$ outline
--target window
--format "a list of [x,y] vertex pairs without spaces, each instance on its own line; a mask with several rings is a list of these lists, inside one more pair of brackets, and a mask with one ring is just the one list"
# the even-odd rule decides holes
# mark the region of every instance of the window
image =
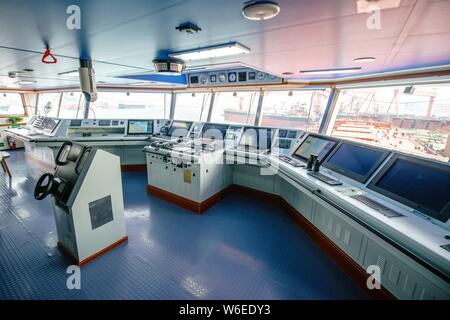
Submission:
[[211,93],[176,93],[176,103],[175,110],[174,119],[179,120],[197,121],[201,121],[205,122],[207,119],[210,103]]
[[84,98],[81,92],[64,92],[62,97],[60,109],[58,117],[64,119],[70,119],[83,118],[84,112]]
[[242,124],[254,125],[255,121],[258,103],[260,92],[216,92],[215,99],[211,118],[211,122]]
[[378,88],[341,90],[336,107],[336,118],[330,132],[334,137],[347,138],[419,155],[443,161],[448,161],[450,154],[450,85],[418,85],[411,87],[382,87]]
[[24,109],[21,95],[17,93],[0,93],[0,116],[24,115]]
[[38,98],[37,115],[52,117],[57,117],[61,93],[39,93]]
[[115,92],[98,92],[98,99],[90,105],[89,118],[108,119],[152,119],[169,118],[171,93],[161,93]]
[[261,125],[274,127],[299,129],[317,133],[319,130],[320,124],[322,120],[329,96],[329,91],[325,90],[323,91],[270,91],[266,92],[263,100]]

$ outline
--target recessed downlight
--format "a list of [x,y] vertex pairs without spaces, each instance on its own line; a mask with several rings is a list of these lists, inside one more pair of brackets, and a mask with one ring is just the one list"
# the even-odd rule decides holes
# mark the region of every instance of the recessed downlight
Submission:
[[355,58],[353,61],[356,63],[366,63],[373,62],[377,59],[374,57],[358,57],[360,58]]
[[272,1],[261,1],[256,0],[252,1],[247,1],[242,11],[242,13],[245,18],[251,20],[267,20],[273,18],[279,14],[280,10],[280,6],[276,2]]

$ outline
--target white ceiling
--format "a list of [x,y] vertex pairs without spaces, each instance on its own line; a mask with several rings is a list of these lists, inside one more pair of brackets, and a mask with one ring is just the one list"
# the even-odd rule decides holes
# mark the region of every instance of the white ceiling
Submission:
[[[284,72],[293,72],[288,78],[296,80],[317,79],[330,76],[301,75],[298,70],[340,68],[358,66],[353,61],[354,57],[375,56],[377,61],[369,64],[362,64],[363,70],[358,74],[368,74],[422,67],[431,67],[450,64],[450,0],[402,0],[399,7],[380,11],[381,29],[372,31],[365,26],[370,14],[357,14],[356,0],[278,0],[281,10],[279,16],[267,21],[248,21],[241,15],[244,0],[129,0],[1,0],[0,7],[0,86],[15,81],[7,77],[8,72],[30,68],[34,69],[33,77],[38,83],[27,87],[40,88],[71,86],[79,85],[76,78],[58,75],[58,73],[77,69],[79,57],[93,57],[98,81],[116,84],[125,84],[131,81],[112,77],[118,75],[149,72],[153,70],[152,60],[163,50],[176,51],[235,41],[251,48],[251,53],[243,56],[199,61],[188,66],[239,61],[279,76]],[[81,9],[81,30],[70,30],[66,28],[66,7],[76,3]],[[195,23],[203,30],[197,34],[186,35],[175,30],[176,25],[189,21]],[[47,43],[58,57],[58,64],[45,66],[40,60]],[[335,77],[348,76],[340,74]]]

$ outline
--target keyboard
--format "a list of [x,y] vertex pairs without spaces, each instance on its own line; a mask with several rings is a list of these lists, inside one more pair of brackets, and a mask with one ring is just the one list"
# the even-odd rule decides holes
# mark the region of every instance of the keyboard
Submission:
[[291,158],[287,156],[286,156],[281,155],[277,157],[284,162],[285,162],[295,167],[305,167],[305,164],[302,163]]
[[342,182],[340,182],[319,172],[311,171],[309,172],[307,172],[307,174],[329,185],[333,186],[342,185]]
[[383,205],[368,197],[364,195],[353,195],[352,198],[359,201],[360,202],[377,211],[387,217],[390,218],[403,216],[403,214],[401,214]]

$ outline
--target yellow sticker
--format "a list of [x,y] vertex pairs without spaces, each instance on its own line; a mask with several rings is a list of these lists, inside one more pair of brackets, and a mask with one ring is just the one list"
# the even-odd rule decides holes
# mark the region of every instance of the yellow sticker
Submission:
[[184,173],[184,182],[187,183],[191,183],[191,172],[190,170],[186,170],[185,168]]

